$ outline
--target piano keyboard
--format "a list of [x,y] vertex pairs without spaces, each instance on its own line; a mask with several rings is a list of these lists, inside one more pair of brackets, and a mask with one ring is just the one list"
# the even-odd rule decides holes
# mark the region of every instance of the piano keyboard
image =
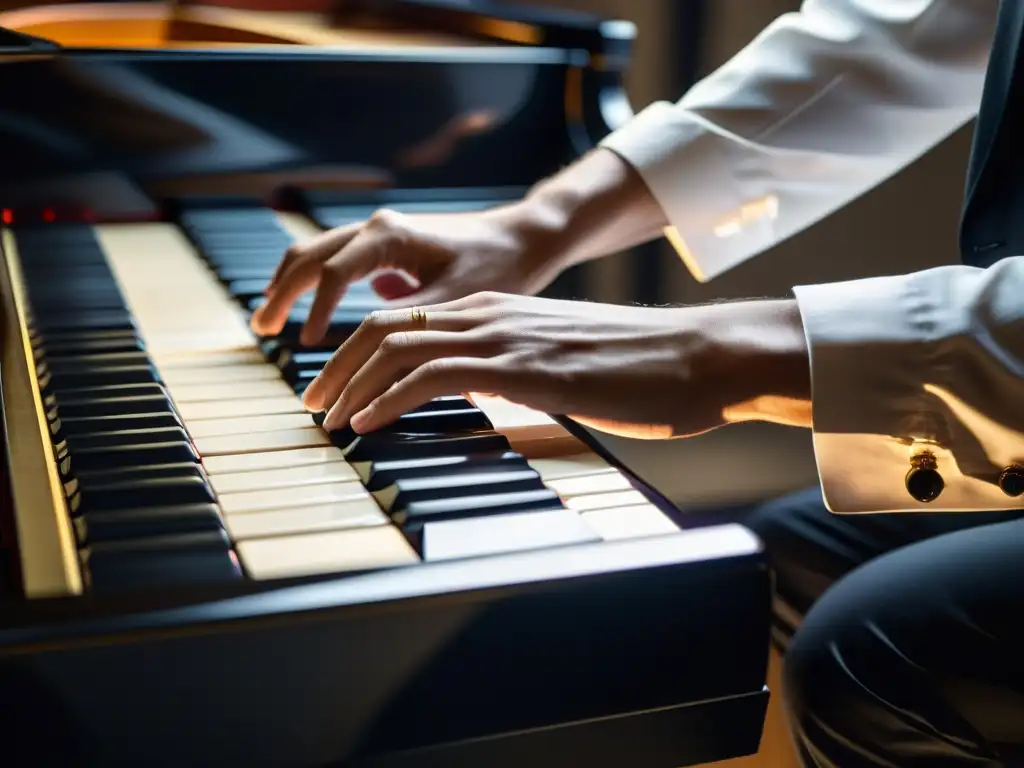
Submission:
[[[188,585],[317,576],[671,533],[678,527],[623,475],[549,417],[496,398],[474,395],[438,398],[374,434],[357,436],[347,429],[328,434],[302,406],[300,396],[332,350],[300,348],[297,341],[310,301],[300,301],[278,339],[258,339],[248,329],[247,315],[260,304],[264,288],[288,244],[317,230],[308,220],[262,208],[186,210],[176,224],[63,225],[16,229],[4,238],[9,260],[18,262],[39,396],[52,446],[56,498],[64,500],[53,519],[18,520],[21,527],[50,525],[63,545],[59,577],[55,559],[23,558],[22,570],[29,594],[59,585],[73,593],[77,584],[99,593]],[[334,341],[348,335],[380,303],[366,282],[351,287],[331,321]]]

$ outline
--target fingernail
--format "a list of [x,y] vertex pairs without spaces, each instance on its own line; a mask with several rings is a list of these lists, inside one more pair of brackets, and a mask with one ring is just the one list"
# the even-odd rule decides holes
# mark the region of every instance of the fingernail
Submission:
[[323,425],[326,430],[341,429],[344,425],[344,412],[339,401],[328,412]]
[[308,386],[302,396],[302,401],[303,405],[307,410],[314,411],[318,411],[323,409],[323,405],[322,398],[319,391],[320,388],[318,384],[319,379],[314,379]]
[[358,433],[367,432],[372,425],[372,419],[374,408],[372,404],[353,416],[350,422],[352,429]]

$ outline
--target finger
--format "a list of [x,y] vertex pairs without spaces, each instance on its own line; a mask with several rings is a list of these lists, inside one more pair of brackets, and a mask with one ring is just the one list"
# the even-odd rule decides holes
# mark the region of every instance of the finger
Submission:
[[417,292],[420,288],[420,284],[407,273],[399,271],[390,271],[379,274],[372,279],[371,285],[375,292],[386,301],[403,298]]
[[331,317],[351,283],[367,275],[379,266],[383,244],[380,238],[364,230],[352,240],[347,246],[327,260],[323,267],[310,310],[300,336],[301,343],[306,346],[314,346],[322,340],[329,327]]
[[414,306],[442,305],[470,297],[462,283],[441,277],[435,284],[426,286],[421,289],[402,296],[397,296],[388,302],[388,308],[401,309],[410,308]]
[[264,336],[276,335],[281,332],[292,308],[300,296],[316,285],[319,280],[322,269],[320,262],[312,259],[302,259],[294,262],[275,290],[268,295],[265,303],[254,312],[250,320],[250,327],[257,333]]
[[316,285],[320,278],[323,263],[337,250],[341,248],[357,235],[359,224],[326,232],[327,237],[317,238],[290,248],[271,283],[266,290],[267,302],[253,314],[250,325],[260,335],[273,335],[279,333],[287,320],[288,315],[298,298]]
[[352,415],[362,409],[410,372],[434,360],[470,357],[487,358],[499,353],[500,347],[492,341],[475,334],[439,331],[393,333],[386,337],[378,349],[352,377],[331,409],[324,423],[326,429],[337,429],[347,425]]
[[353,224],[334,228],[307,240],[298,243],[287,249],[284,257],[272,276],[265,293],[273,292],[285,274],[296,261],[306,258],[313,259],[322,262],[345,246],[360,230],[363,225],[361,221]]
[[423,311],[426,318],[426,327],[414,317],[410,310],[387,310],[371,313],[355,332],[339,347],[320,373],[308,386],[303,396],[304,405],[310,410],[319,411],[336,401],[352,377],[374,354],[388,335],[405,331],[423,331],[427,330],[457,332],[469,330],[479,325],[482,319],[473,313],[457,311],[440,311],[427,306]]
[[507,386],[508,374],[501,362],[501,358],[467,358],[449,357],[430,361],[416,369],[378,397],[362,410],[354,414],[350,423],[355,431],[362,434],[378,429],[396,420],[402,415],[438,397],[458,394],[469,391],[491,391],[501,394]]

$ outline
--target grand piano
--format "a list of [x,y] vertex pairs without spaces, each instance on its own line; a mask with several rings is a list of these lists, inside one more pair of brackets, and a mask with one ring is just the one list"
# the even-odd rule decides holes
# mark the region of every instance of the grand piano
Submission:
[[[246,322],[280,256],[292,242],[386,206],[403,211],[466,210],[505,203],[590,148],[631,115],[622,84],[634,30],[626,23],[485,2],[344,2],[292,40],[261,31],[220,38],[209,16],[197,39],[117,41],[90,41],[77,14],[124,19],[129,5],[26,8],[0,15],[0,299],[3,311],[2,388],[4,443],[0,641],[0,764],[21,765],[273,766],[674,768],[756,753],[764,720],[771,583],[761,544],[737,525],[696,526],[569,419],[471,393],[438,399],[372,436],[326,432],[298,399],[332,349],[299,346],[303,301],[279,338],[255,338]],[[332,345],[381,303],[369,285],[356,284],[332,318]]]

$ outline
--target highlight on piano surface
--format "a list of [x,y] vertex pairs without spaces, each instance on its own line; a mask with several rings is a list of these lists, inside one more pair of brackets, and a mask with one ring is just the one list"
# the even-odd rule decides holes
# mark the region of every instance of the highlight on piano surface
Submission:
[[[278,338],[255,338],[247,321],[287,246],[324,228],[361,219],[383,204],[401,210],[456,210],[500,204],[594,145],[623,112],[624,25],[553,13],[483,13],[456,2],[357,3],[362,25],[456,36],[467,44],[253,47],[127,45],[119,49],[37,35],[89,9],[25,9],[0,15],[24,28],[0,31],[0,299],[3,305],[2,373],[6,494],[0,539],[6,559],[0,615],[0,691],[23,702],[0,727],[17,765],[57,758],[71,763],[425,766],[685,766],[755,752],[764,716],[770,586],[759,542],[738,526],[695,527],[571,421],[472,393],[438,399],[371,435],[327,431],[301,406],[300,395],[338,343],[381,303],[367,282],[353,285],[335,313],[326,346],[306,349],[297,340],[309,304],[301,300]],[[56,717],[64,725],[45,739],[37,733]],[[532,31],[525,39],[498,40],[508,30]]]

